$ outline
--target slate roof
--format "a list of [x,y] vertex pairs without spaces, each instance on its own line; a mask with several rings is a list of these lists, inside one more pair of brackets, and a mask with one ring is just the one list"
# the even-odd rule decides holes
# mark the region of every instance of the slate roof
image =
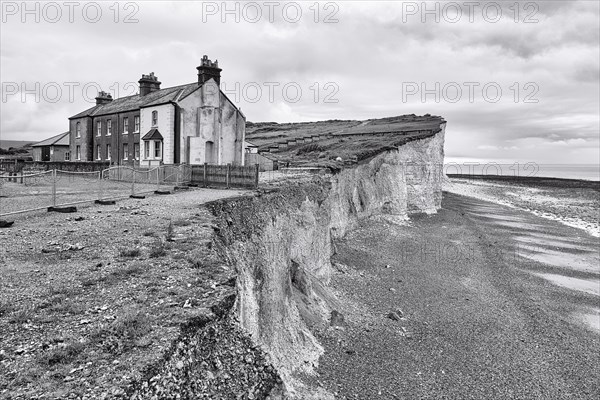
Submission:
[[161,140],[164,138],[163,137],[158,130],[159,129],[153,128],[145,135],[140,139],[143,140]]
[[69,133],[71,132],[65,132],[60,134],[44,140],[39,142],[32,145],[32,147],[37,147],[57,145],[69,146]]
[[119,98],[105,104],[95,106],[77,114],[68,119],[80,118],[86,116],[97,116],[138,110],[139,108],[171,102],[186,97],[194,91],[199,88],[198,82],[167,88],[161,89],[143,96],[138,94],[130,96]]

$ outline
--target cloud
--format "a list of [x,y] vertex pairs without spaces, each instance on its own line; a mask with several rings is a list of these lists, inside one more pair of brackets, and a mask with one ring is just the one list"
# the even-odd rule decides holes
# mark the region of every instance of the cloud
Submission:
[[[503,18],[494,24],[484,19],[479,6],[471,23],[465,14],[459,23],[435,22],[430,15],[424,24],[420,14],[406,15],[407,3],[389,2],[320,2],[317,16],[312,2],[302,3],[302,17],[298,23],[289,22],[279,6],[270,23],[264,7],[262,17],[256,24],[223,12],[208,16],[204,7],[211,2],[139,2],[135,16],[140,22],[126,25],[122,21],[128,10],[120,9],[118,24],[107,3],[103,3],[103,19],[94,25],[76,17],[75,23],[21,23],[17,17],[2,24],[0,77],[3,83],[24,83],[27,88],[56,82],[66,91],[65,82],[79,83],[72,100],[65,94],[56,102],[35,102],[29,94],[23,102],[18,92],[1,104],[0,133],[4,139],[40,140],[66,130],[68,117],[91,106],[81,89],[87,84],[92,98],[96,86],[122,95],[130,93],[129,83],[136,84],[142,73],[155,72],[165,87],[196,81],[196,68],[203,53],[218,59],[229,97],[236,100],[250,121],[305,121],[325,119],[366,119],[413,113],[443,115],[448,122],[446,152],[448,156],[533,159],[596,162],[599,131],[599,3],[587,1],[558,1],[538,2],[518,1],[519,19],[514,22],[514,2],[500,2]],[[430,90],[456,82],[464,91],[457,103],[450,102],[446,94],[422,96],[422,88]],[[482,89],[487,83],[499,86],[503,93],[497,102],[488,102]],[[282,89],[293,85],[303,91],[298,101],[289,101]],[[263,89],[258,102],[252,102],[243,90],[257,85]],[[405,84],[416,83],[420,92],[404,99]],[[469,101],[467,82],[477,83],[473,101]],[[537,23],[523,23],[523,19],[533,11]],[[248,2],[226,3],[243,11]],[[274,85],[274,98],[270,100],[268,84]],[[330,14],[338,23],[322,22]],[[447,3],[438,3],[441,10]]]

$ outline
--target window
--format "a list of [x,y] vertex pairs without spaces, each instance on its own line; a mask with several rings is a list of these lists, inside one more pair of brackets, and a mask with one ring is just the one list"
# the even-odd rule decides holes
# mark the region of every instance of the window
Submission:
[[139,160],[140,158],[140,148],[139,143],[135,143],[134,146],[134,154],[135,160]]
[[161,158],[161,141],[154,141],[154,157],[157,158]]
[[77,145],[76,148],[76,160],[81,160],[81,152],[80,145]]
[[106,158],[107,160],[111,160],[111,145],[109,144],[107,144],[106,148],[107,154]]
[[144,141],[145,153],[145,157],[146,159],[150,158],[150,141]]
[[78,122],[76,124],[76,133],[75,137],[78,138],[82,137],[81,136],[81,124],[82,123]]
[[70,152],[65,152],[64,160],[66,161],[70,161]]
[[124,160],[128,160],[129,158],[128,144],[126,143],[124,144],[123,145],[123,158]]
[[124,117],[123,120],[123,134],[127,134],[129,132],[129,128],[128,117]]
[[102,125],[100,120],[99,122],[98,120],[97,125],[97,136],[101,136]]
[[110,120],[107,120],[107,135],[111,135],[112,133],[112,120],[108,119]]
[[134,132],[139,132],[140,128],[140,118],[139,116],[135,116],[134,119]]
[[153,111],[152,114],[152,127],[157,126],[158,122],[158,113],[157,111]]
[[101,149],[100,145],[97,145],[96,149],[97,155],[97,160],[100,160],[101,158]]

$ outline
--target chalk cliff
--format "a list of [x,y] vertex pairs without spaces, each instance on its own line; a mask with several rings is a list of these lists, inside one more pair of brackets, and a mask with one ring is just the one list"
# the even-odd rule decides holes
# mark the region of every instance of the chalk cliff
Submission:
[[363,218],[380,218],[393,222],[405,221],[412,213],[434,213],[441,207],[443,150],[445,123],[441,123],[439,132],[427,138],[410,142],[393,150],[389,150],[329,177],[320,177],[309,183],[289,183],[271,192],[258,196],[218,202],[210,206],[217,219],[218,228],[215,243],[222,255],[237,271],[237,296],[232,310],[240,324],[270,357],[272,362],[281,376],[288,396],[294,398],[327,398],[331,395],[305,387],[297,377],[299,373],[311,373],[324,350],[310,330],[329,327],[331,312],[337,308],[337,300],[328,287],[332,269],[330,259],[334,249],[334,240],[343,236]]

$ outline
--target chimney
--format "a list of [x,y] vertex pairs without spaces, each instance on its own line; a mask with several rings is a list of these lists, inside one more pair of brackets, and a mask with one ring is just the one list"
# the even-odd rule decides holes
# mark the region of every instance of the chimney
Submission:
[[159,82],[157,78],[152,71],[149,75],[142,75],[142,78],[138,81],[140,94],[142,96],[144,96],[155,91],[160,90],[160,86],[161,82]]
[[96,101],[96,105],[101,105],[106,104],[112,102],[112,97],[109,93],[102,91],[100,91],[95,99]]
[[198,71],[198,84],[201,85],[213,77],[217,84],[220,85],[220,74],[222,70],[218,66],[218,59],[213,62],[205,55],[204,55],[201,61],[201,65],[196,68]]

